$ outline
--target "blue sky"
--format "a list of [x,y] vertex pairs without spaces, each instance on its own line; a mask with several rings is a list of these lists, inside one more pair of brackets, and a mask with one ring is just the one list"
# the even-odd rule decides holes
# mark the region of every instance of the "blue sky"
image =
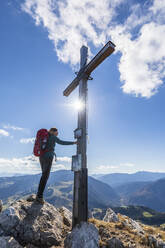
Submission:
[[[63,96],[63,91],[74,77],[74,72],[78,70],[79,52],[81,45],[88,45],[90,58],[99,51],[108,40],[112,40],[116,45],[116,53],[112,55],[98,67],[92,75],[94,80],[88,82],[89,92],[89,114],[88,131],[89,135],[88,154],[88,165],[90,173],[133,172],[140,170],[155,171],[165,171],[165,118],[164,114],[165,96],[164,80],[165,74],[165,52],[163,35],[165,35],[165,4],[163,0],[147,1],[136,1],[112,0],[94,1],[90,0],[80,1],[69,0],[61,1],[35,0],[15,1],[1,1],[0,6],[1,53],[0,60],[0,82],[1,87],[0,96],[1,115],[0,122],[0,175],[20,173],[38,173],[40,168],[37,160],[32,157],[33,141],[37,130],[41,128],[49,128],[55,125],[59,130],[59,137],[64,140],[73,140],[73,131],[77,126],[77,111],[72,105],[78,97],[78,89],[67,98]],[[70,169],[70,157],[76,153],[76,146],[64,146],[56,145],[56,151],[59,161],[53,165],[53,169]]]

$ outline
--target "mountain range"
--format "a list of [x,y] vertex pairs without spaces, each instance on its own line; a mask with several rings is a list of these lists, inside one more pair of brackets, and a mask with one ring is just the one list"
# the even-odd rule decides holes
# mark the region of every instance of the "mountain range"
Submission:
[[154,182],[150,182],[142,187],[138,190],[129,196],[127,203],[128,204],[139,205],[148,206],[158,211],[165,212],[165,179],[161,179]]
[[[165,173],[154,172],[141,171],[134,173],[130,174],[126,173],[114,173],[103,175],[97,175],[97,179],[105,183],[106,183],[112,187],[115,187],[120,186],[123,184],[131,182],[142,182],[155,181],[160,179],[165,178]],[[95,178],[95,175],[94,176]]]
[[[51,173],[45,191],[45,199],[50,203],[57,207],[64,206],[71,209],[72,205],[72,199],[73,191],[72,193],[73,183],[73,173],[68,170],[59,170]],[[12,177],[0,177],[0,199],[6,204],[11,202],[21,197],[25,197],[30,194],[36,193],[41,174],[35,175],[28,175]],[[89,207],[99,207],[101,208],[114,205],[119,205],[120,200],[114,189],[110,186],[89,176],[88,179],[88,201]]]
[[158,211],[165,212],[165,173],[153,172],[140,171],[132,174],[122,173],[114,173],[105,175],[101,175],[98,179],[99,180],[106,183],[112,187],[120,197],[120,204],[123,205],[132,205],[145,206],[153,209]]
[[[107,175],[98,175],[97,179],[90,176],[88,178],[88,202],[89,208],[104,208],[125,205],[123,206],[133,205],[144,206],[161,212],[165,212],[165,173],[142,172],[138,172],[133,174],[115,173]],[[72,208],[73,188],[73,173],[68,170],[61,170],[54,172],[52,172],[48,181],[47,186],[45,190],[45,199],[49,202],[58,207],[63,205],[70,209]],[[36,175],[29,175],[10,177],[0,177],[0,199],[2,199],[5,204],[8,204],[14,200],[15,200],[33,193],[36,193],[39,181],[41,175],[40,174]]]

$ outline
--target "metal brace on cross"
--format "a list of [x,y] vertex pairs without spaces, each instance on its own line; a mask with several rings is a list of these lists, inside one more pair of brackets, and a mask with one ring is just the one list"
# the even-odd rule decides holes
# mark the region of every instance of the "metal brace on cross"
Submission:
[[79,85],[79,99],[83,104],[82,110],[78,112],[78,128],[74,131],[74,135],[78,142],[77,147],[77,154],[72,157],[72,171],[74,171],[74,178],[73,201],[73,208],[72,227],[78,224],[82,221],[87,221],[88,217],[88,180],[87,157],[86,153],[87,149],[87,111],[88,87],[87,83],[90,78],[92,71],[104,61],[107,57],[113,53],[115,49],[115,46],[110,40],[98,53],[87,65],[88,47],[82,46],[80,50],[80,69],[76,77],[63,92],[63,96],[69,96],[72,91]]

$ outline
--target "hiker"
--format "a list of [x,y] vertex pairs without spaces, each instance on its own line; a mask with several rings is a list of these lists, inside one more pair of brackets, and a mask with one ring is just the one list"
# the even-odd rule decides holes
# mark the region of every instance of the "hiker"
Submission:
[[44,204],[43,194],[47,181],[48,180],[52,164],[55,153],[54,151],[56,142],[57,143],[63,145],[70,145],[77,144],[77,141],[72,142],[70,141],[63,141],[58,138],[58,129],[54,127],[48,131],[48,135],[49,134],[46,146],[46,152],[39,156],[39,159],[42,171],[42,175],[40,179],[40,182],[38,187],[38,191],[36,197],[36,201],[42,204]]

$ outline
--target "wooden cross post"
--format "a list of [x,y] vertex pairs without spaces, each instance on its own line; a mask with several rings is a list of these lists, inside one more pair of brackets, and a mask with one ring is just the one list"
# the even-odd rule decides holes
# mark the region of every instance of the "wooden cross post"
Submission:
[[86,153],[87,149],[87,109],[88,103],[87,105],[88,90],[87,83],[93,70],[101,63],[111,54],[115,51],[115,46],[110,40],[87,65],[88,52],[88,48],[83,45],[80,51],[81,56],[80,59],[80,70],[77,75],[77,76],[68,87],[64,90],[63,95],[68,96],[79,84],[79,99],[82,104],[82,110],[79,111],[78,116],[78,128],[74,132],[74,137],[78,139],[77,150],[77,154],[74,156],[72,156],[72,169],[74,172],[74,180],[73,203],[73,208],[72,227],[78,224],[82,221],[87,221],[88,217],[88,180],[87,157]]

